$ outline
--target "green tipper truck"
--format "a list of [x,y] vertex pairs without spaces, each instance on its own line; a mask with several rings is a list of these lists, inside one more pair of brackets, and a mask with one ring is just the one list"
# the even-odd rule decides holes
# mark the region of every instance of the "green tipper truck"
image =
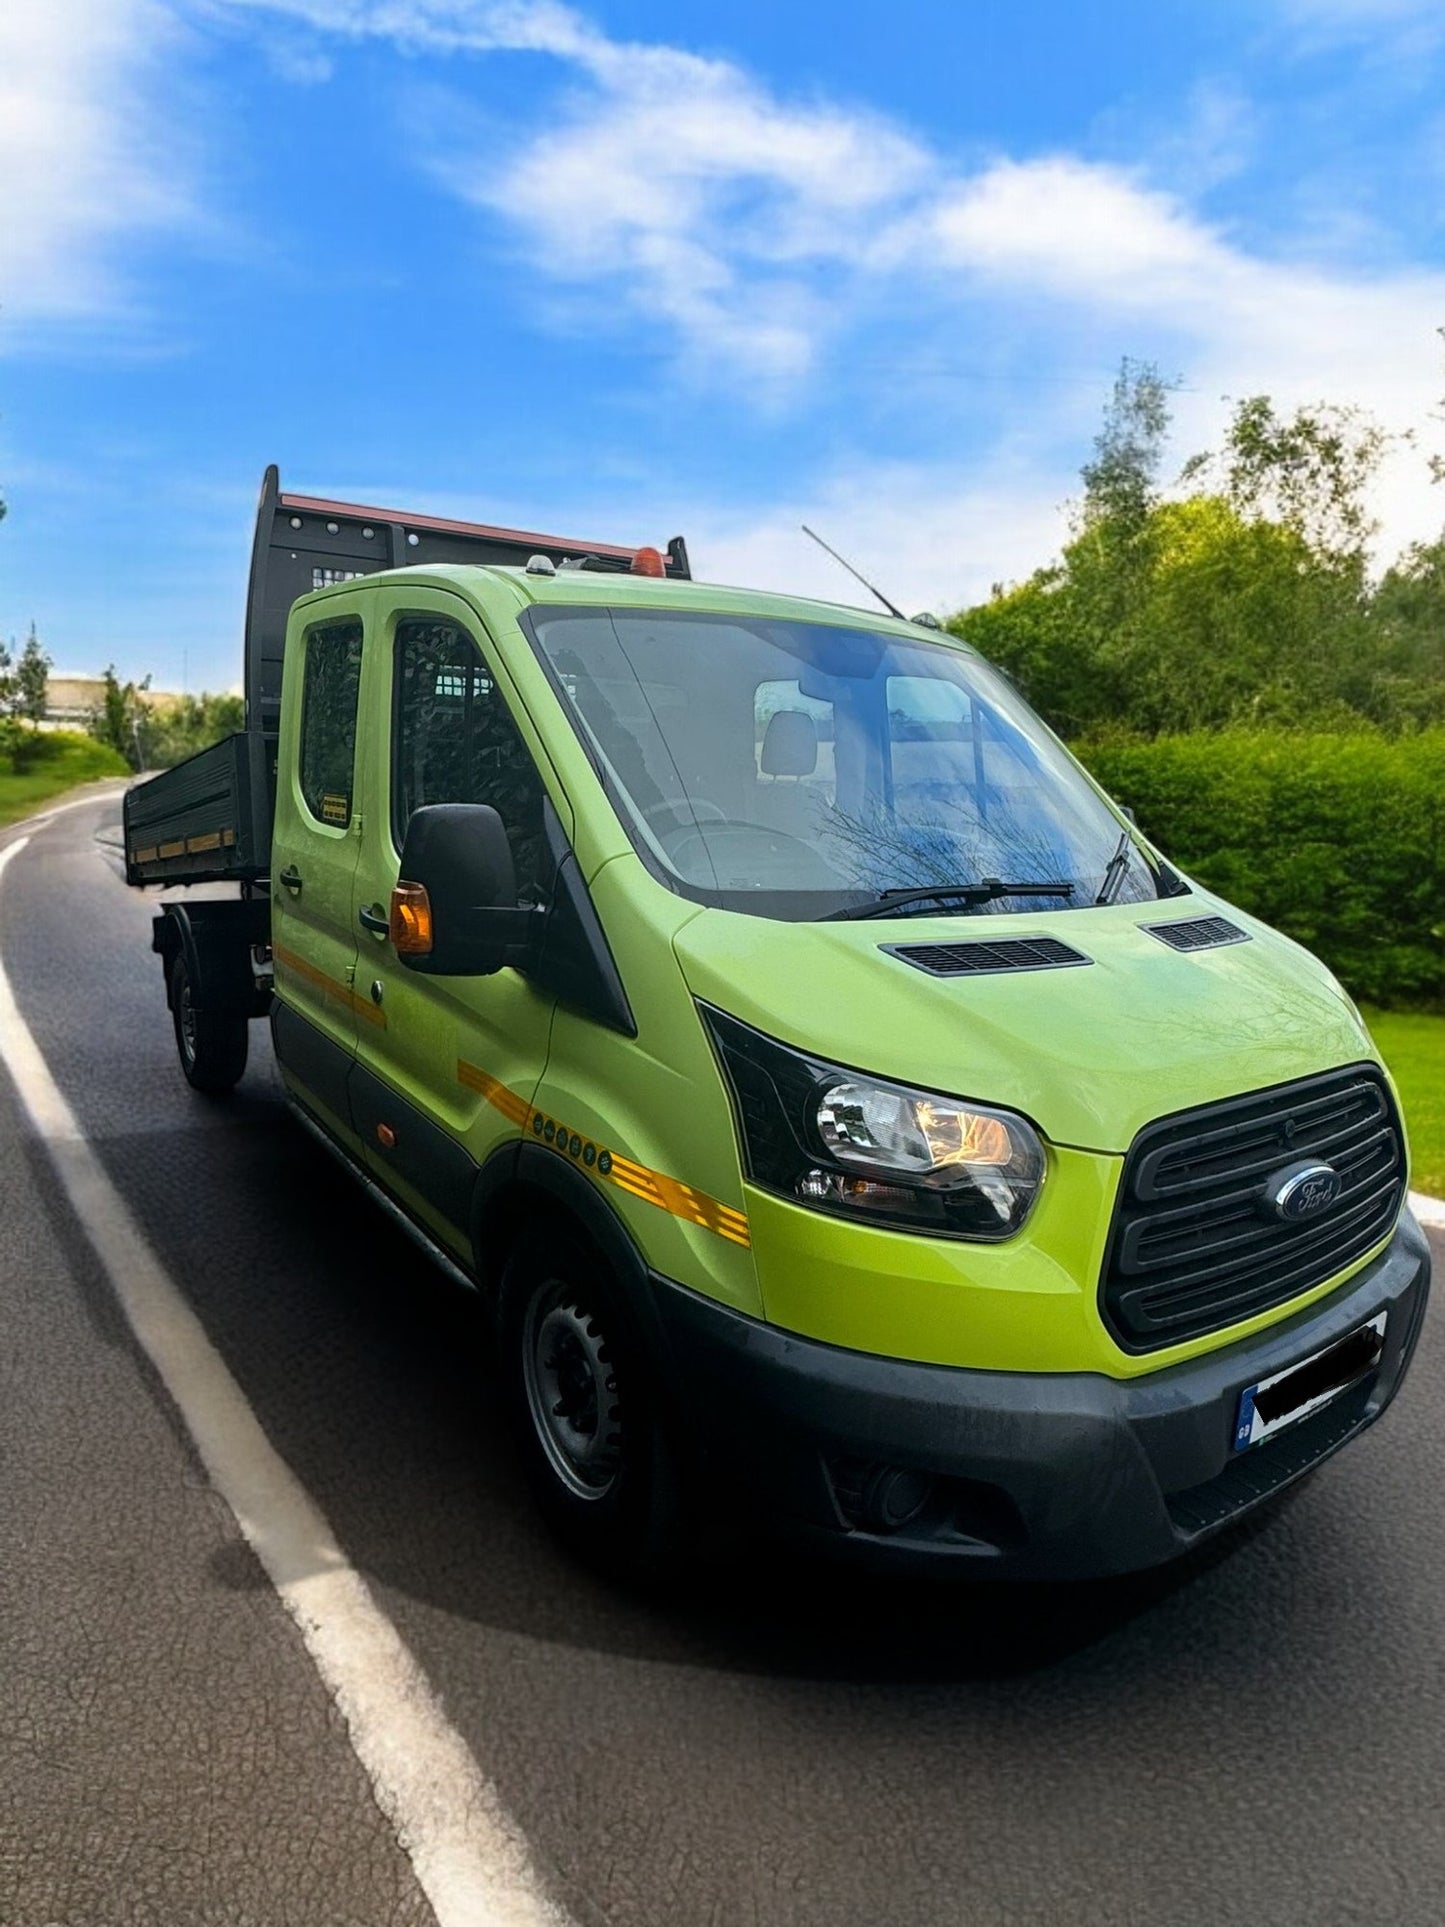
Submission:
[[233,881],[232,897],[169,898],[154,924],[183,1070],[199,1091],[227,1091],[244,1071],[249,1021],[266,1014],[294,1113],[425,1248],[496,1307],[503,1382],[543,1508],[575,1549],[616,1568],[657,1562],[699,1510],[762,1517],[875,1561],[1030,1577],[1118,1573],[1176,1556],[1299,1477],[1374,1421],[1399,1388],[1426,1309],[1428,1250],[1406,1208],[1406,1144],[1391,1084],[1348,996],[1308,953],[1177,873],[978,654],[929,627],[796,598],[692,583],[684,543],[636,551],[282,496],[270,470],[261,500],[247,621],[247,731],[127,797],[127,874],[134,885]]

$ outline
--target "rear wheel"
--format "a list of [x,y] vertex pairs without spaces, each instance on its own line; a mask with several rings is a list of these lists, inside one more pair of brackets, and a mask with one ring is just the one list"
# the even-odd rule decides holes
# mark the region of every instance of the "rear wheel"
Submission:
[[681,1550],[682,1494],[678,1463],[646,1360],[614,1280],[601,1260],[581,1244],[534,1232],[520,1239],[505,1268],[501,1309],[502,1363],[510,1405],[531,1484],[549,1524],[574,1554],[614,1577],[648,1578],[668,1569]]
[[171,966],[170,982],[172,1014],[178,1055],[184,1076],[193,1088],[208,1095],[230,1092],[244,1072],[248,1053],[248,1020],[242,1015],[196,1009],[195,989],[183,955],[177,955]]

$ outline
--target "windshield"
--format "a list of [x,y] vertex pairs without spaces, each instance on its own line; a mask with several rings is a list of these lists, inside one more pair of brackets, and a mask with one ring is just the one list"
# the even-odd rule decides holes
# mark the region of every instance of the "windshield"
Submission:
[[1107,880],[1112,902],[1152,898],[1172,889],[1130,840],[1120,872],[1121,826],[1065,753],[1002,678],[973,656],[933,641],[813,622],[637,609],[549,608],[540,604],[526,618],[535,645],[644,862],[676,891],[708,904],[794,920],[850,913],[889,892],[991,881],[1068,884],[1055,895],[994,895],[901,905],[900,914],[1060,910],[1092,904]]

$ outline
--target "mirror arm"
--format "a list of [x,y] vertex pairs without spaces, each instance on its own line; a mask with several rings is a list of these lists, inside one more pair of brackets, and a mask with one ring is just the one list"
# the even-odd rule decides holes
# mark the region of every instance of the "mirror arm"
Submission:
[[523,968],[535,958],[548,912],[547,905],[517,905],[512,907],[475,906],[471,914],[483,922],[489,934],[494,934],[502,943],[503,967]]

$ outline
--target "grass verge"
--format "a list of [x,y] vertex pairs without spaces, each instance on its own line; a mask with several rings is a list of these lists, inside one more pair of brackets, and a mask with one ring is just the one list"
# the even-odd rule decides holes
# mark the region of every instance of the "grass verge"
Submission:
[[1404,1106],[1412,1156],[1411,1187],[1436,1197],[1445,1197],[1445,1016],[1416,1014],[1365,1009],[1364,1014],[1371,1033],[1398,1086]]
[[129,774],[127,763],[116,752],[85,734],[66,731],[46,731],[25,744],[25,766],[16,771],[6,759],[0,760],[0,827],[13,823],[62,793],[88,781]]

